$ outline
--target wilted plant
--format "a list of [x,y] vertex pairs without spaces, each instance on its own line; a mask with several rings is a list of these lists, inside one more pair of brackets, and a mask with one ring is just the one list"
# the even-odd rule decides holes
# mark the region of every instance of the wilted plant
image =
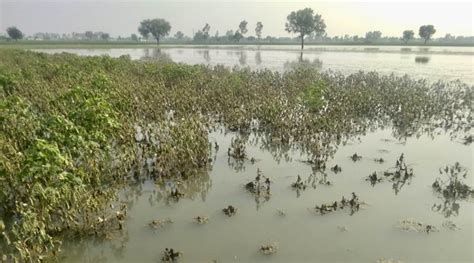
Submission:
[[[327,160],[336,152],[339,145],[372,129],[388,126],[392,128],[395,137],[400,139],[425,134],[449,133],[454,138],[467,138],[472,122],[471,110],[473,87],[459,82],[440,82],[432,84],[411,78],[360,72],[346,76],[336,73],[321,73],[312,67],[299,67],[284,73],[267,70],[229,69],[219,66],[213,68],[161,62],[132,61],[128,58],[84,57],[68,54],[48,55],[34,52],[2,49],[0,55],[0,217],[5,225],[3,233],[9,242],[0,242],[0,252],[24,261],[35,261],[55,255],[59,248],[62,234],[89,235],[108,230],[97,219],[116,217],[116,212],[108,208],[108,204],[116,198],[117,189],[147,177],[155,180],[160,190],[169,193],[164,181],[181,182],[187,198],[206,191],[210,186],[207,171],[210,165],[209,132],[218,127],[239,134],[228,155],[239,160],[248,158],[245,146],[251,134],[260,148],[269,151],[276,160],[288,159],[290,150],[299,150],[308,157],[315,171],[324,171]],[[138,141],[136,127],[140,127],[141,135]],[[147,173],[141,172],[145,166]]]

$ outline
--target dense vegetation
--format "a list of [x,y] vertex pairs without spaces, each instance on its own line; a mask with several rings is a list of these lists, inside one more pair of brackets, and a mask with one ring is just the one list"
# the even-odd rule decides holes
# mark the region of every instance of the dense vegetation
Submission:
[[59,251],[61,240],[65,235],[103,235],[109,227],[120,228],[125,215],[123,207],[108,205],[114,202],[117,190],[142,174],[134,172],[142,167],[146,158],[153,158],[153,170],[148,176],[158,181],[164,178],[191,178],[199,175],[199,171],[208,167],[211,150],[207,133],[215,127],[223,127],[240,135],[239,140],[243,143],[252,131],[260,138],[261,145],[280,159],[289,149],[297,148],[305,152],[315,169],[324,169],[326,161],[340,144],[350,136],[362,134],[371,129],[387,125],[392,127],[396,136],[402,138],[422,133],[450,132],[454,138],[466,136],[470,130],[473,88],[460,82],[430,84],[422,80],[360,72],[349,76],[334,74],[322,74],[313,69],[295,66],[293,70],[282,74],[268,70],[228,69],[221,67],[190,66],[152,61],[133,61],[125,56],[115,59],[108,57],[81,57],[69,54],[48,55],[34,52],[14,50],[0,50],[0,244],[1,258],[39,259],[56,255]]

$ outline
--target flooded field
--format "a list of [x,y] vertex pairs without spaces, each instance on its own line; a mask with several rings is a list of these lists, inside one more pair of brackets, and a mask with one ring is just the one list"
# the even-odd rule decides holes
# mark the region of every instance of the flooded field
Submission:
[[96,55],[108,55],[114,57],[129,55],[133,59],[158,59],[190,64],[223,65],[229,67],[249,67],[253,69],[267,69],[282,71],[290,69],[296,65],[303,63],[324,71],[331,70],[347,74],[354,73],[361,70],[366,71],[375,71],[385,74],[409,75],[415,78],[425,78],[430,81],[436,81],[441,80],[445,81],[459,79],[468,84],[474,84],[474,72],[473,68],[474,48],[470,47],[419,47],[385,46],[309,46],[304,50],[302,62],[298,46],[212,46],[208,47],[202,46],[170,46],[162,48],[99,49],[41,49],[36,51],[51,53],[66,52],[89,56]]
[[[328,163],[326,171],[313,171],[310,165],[303,163],[308,158],[293,150],[286,157],[276,158],[278,151],[273,155],[262,146],[254,136],[250,137],[247,149],[248,158],[240,165],[229,157],[227,152],[233,133],[211,132],[210,141],[219,145],[209,173],[178,185],[186,196],[177,201],[169,196],[176,182],[170,181],[161,186],[149,181],[144,181],[125,191],[129,216],[122,233],[111,233],[111,240],[104,242],[85,240],[66,244],[63,262],[158,262],[165,248],[172,248],[184,253],[179,262],[374,262],[382,258],[400,260],[404,262],[473,262],[473,222],[474,202],[458,200],[449,201],[433,191],[431,185],[440,175],[439,168],[458,162],[472,172],[472,147],[443,135],[433,137],[425,135],[400,141],[392,137],[390,128],[372,132],[352,139],[340,147]],[[390,181],[386,178],[372,186],[367,177],[375,171],[381,176],[383,172],[393,170],[398,158],[403,153],[408,168],[413,170],[413,177],[403,183]],[[338,201],[343,197],[349,200],[353,191],[364,205],[352,214],[350,210],[342,209],[322,215],[314,209],[316,205]],[[257,170],[271,180],[270,195],[257,197],[245,189],[245,184],[257,177]],[[400,220],[411,219],[431,225],[438,230],[429,233],[403,230],[399,225]],[[277,254],[264,255],[258,251],[262,244],[277,243]],[[160,225],[156,229],[148,225],[155,219],[171,219],[172,223]],[[229,205],[237,208],[237,214],[229,218],[221,210]],[[300,175],[307,188],[298,190],[291,187]],[[208,223],[200,225],[195,222],[197,216],[208,217]],[[340,166],[343,171],[336,173],[328,167]],[[355,152],[362,158],[356,162],[350,158]],[[447,222],[454,223],[457,229],[446,228]],[[472,176],[465,181],[472,184]],[[438,205],[444,206],[438,212]],[[374,160],[382,158],[383,162]]]
[[431,83],[408,77],[361,72],[350,75],[323,73],[311,67],[294,67],[282,74],[271,71],[234,70],[125,58],[89,57],[64,54],[52,56],[30,51],[0,50],[0,69],[5,87],[0,112],[2,140],[9,147],[0,157],[6,168],[0,184],[1,247],[2,259],[26,258],[40,260],[47,256],[63,262],[161,262],[171,262],[179,255],[180,262],[473,262],[474,204],[472,169],[472,86],[458,81]]

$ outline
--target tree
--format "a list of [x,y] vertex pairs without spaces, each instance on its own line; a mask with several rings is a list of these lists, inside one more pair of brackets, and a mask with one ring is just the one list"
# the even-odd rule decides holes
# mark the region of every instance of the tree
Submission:
[[370,31],[366,33],[365,37],[367,41],[376,41],[380,39],[382,35],[383,34],[379,31]]
[[320,14],[314,14],[314,11],[310,8],[306,8],[301,10],[291,12],[287,17],[287,21],[285,25],[286,31],[290,33],[299,33],[301,40],[301,48],[303,51],[304,45],[304,37],[314,32],[319,35],[323,34],[325,31],[326,25]]
[[111,36],[107,33],[102,33],[101,35],[101,39],[105,40],[106,42],[110,37]]
[[234,41],[239,42],[241,38],[242,40],[243,36],[238,29],[236,32],[235,30],[235,32],[232,38],[233,38]]
[[403,31],[403,34],[402,39],[405,43],[405,44],[410,40],[414,38],[414,31],[410,30],[407,30]]
[[131,34],[131,40],[134,41],[138,41],[138,36],[135,34]]
[[210,25],[207,23],[206,23],[202,30],[203,34],[204,40],[207,40],[208,39],[210,34],[209,34],[211,26],[210,28]]
[[247,27],[247,23],[248,25],[247,21],[244,20],[240,22],[239,26],[239,30],[241,34],[242,35],[244,35],[248,32]]
[[10,27],[6,29],[8,36],[12,39],[16,41],[23,38],[23,34],[18,28],[14,27]]
[[255,30],[257,37],[260,41],[261,37],[263,26],[262,22],[257,22]]
[[138,30],[141,35],[145,38],[149,38],[148,37],[150,33],[156,40],[158,45],[159,45],[160,38],[161,38],[169,34],[169,32],[171,29],[169,22],[163,19],[146,19],[141,22],[139,27]]
[[454,41],[456,38],[449,33],[447,33],[444,38],[445,41]]
[[179,40],[183,39],[184,37],[184,33],[180,31],[177,31],[175,35],[175,38]]
[[92,31],[86,31],[85,34],[84,34],[87,39],[92,39],[94,35]]
[[234,38],[234,34],[233,30],[228,30],[225,35],[228,41],[232,41]]
[[436,33],[436,30],[433,25],[422,25],[424,26],[420,26],[419,31],[419,36],[424,39],[424,43],[427,44],[425,43],[432,38],[430,37]]

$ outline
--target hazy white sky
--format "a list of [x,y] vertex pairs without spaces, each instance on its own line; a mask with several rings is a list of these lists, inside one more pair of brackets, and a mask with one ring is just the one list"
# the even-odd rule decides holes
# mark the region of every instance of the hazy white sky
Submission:
[[222,36],[229,29],[236,29],[240,21],[246,19],[249,23],[249,34],[254,35],[255,22],[260,21],[264,24],[263,35],[290,36],[284,29],[286,16],[292,11],[306,7],[310,7],[325,18],[327,26],[327,33],[331,36],[348,34],[353,35],[364,35],[366,31],[381,30],[384,36],[400,36],[403,30],[412,29],[417,33],[419,26],[425,24],[433,24],[437,30],[435,37],[443,36],[447,33],[473,36],[473,16],[474,6],[472,1],[426,1],[422,0],[406,1],[349,1],[314,1],[282,0],[277,1],[261,0],[223,0],[219,1],[191,0],[184,1],[156,0],[115,1],[109,0],[52,0],[48,1],[38,0],[0,0],[0,31],[4,32],[7,27],[16,26],[29,35],[35,32],[55,32],[59,33],[82,32],[88,30],[109,32],[113,36],[121,35],[126,36],[136,32],[139,22],[146,18],[164,18],[172,24],[171,35],[180,30],[190,36],[206,23],[210,23],[212,35],[217,29]]

